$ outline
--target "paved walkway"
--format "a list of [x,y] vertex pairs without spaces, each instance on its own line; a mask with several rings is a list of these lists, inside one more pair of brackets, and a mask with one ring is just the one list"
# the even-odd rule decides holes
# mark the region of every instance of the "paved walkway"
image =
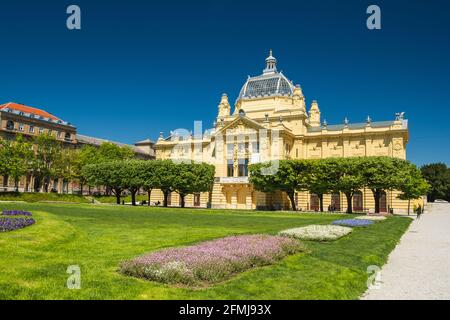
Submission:
[[399,244],[390,255],[388,262],[381,270],[381,284],[378,289],[370,289],[363,295],[362,299],[373,300],[386,299],[390,300],[403,299],[450,299],[450,204],[434,203],[429,205],[428,213],[423,214],[419,220],[415,220],[401,239]]

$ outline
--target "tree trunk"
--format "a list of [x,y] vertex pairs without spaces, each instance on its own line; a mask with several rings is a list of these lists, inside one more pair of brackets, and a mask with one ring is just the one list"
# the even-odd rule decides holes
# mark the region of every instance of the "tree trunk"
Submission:
[[131,193],[132,205],[135,206],[136,206],[136,196],[137,190],[133,189],[131,189]]
[[163,191],[164,198],[163,202],[163,206],[166,207],[168,207],[168,203],[167,203],[169,191],[165,190],[167,191]]
[[323,212],[324,211],[323,204],[323,194],[318,194],[320,206],[320,212]]
[[18,192],[18,186],[19,182],[17,178],[16,180],[15,178],[14,183],[15,192]]
[[121,195],[121,190],[115,190],[116,202],[119,206],[120,205]]
[[381,190],[379,189],[375,189],[373,190],[372,191],[374,196],[375,204],[375,213],[380,213],[380,204]]
[[295,199],[293,191],[292,193],[287,193],[288,196],[291,202],[292,209],[293,211],[297,211],[296,205],[295,203]]
[[[91,195],[91,187],[89,184],[88,189],[88,195]],[[120,202],[120,201],[119,200],[119,202]]]
[[408,208],[407,211],[409,217],[410,214],[410,199],[408,199]]
[[353,212],[352,209],[352,194],[350,193],[345,193],[347,201],[347,213],[351,214]]
[[148,206],[150,206],[150,202],[152,189],[148,189],[147,191],[148,195]]
[[185,208],[185,196],[187,195],[183,194],[179,194],[180,196],[180,204],[181,208]]
[[80,194],[83,195],[83,185],[84,184],[80,183]]

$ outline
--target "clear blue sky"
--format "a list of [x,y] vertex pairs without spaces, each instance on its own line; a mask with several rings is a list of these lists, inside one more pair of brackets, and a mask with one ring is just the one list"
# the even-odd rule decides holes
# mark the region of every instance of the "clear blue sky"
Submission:
[[[414,1],[393,0],[389,1],[284,1],[148,1],[80,0],[30,1],[17,0],[0,3],[0,103],[13,101],[44,109],[76,125],[80,133],[130,143],[147,138],[157,139],[159,132],[182,128],[193,129],[193,120],[204,120],[204,126],[212,126],[221,94],[228,93],[233,103],[247,76],[261,74],[269,48],[273,48],[280,69],[291,79],[302,86],[308,104],[317,98],[323,116],[330,124],[341,123],[346,116],[353,122],[364,121],[369,114],[374,121],[393,120],[395,112],[405,111],[410,125],[410,142],[408,146],[408,158],[418,164],[440,161],[450,164],[450,58],[450,0]],[[66,7],[77,3],[82,9],[82,31],[69,31],[66,27]],[[369,31],[366,27],[366,7],[377,3],[382,9],[382,31]]]

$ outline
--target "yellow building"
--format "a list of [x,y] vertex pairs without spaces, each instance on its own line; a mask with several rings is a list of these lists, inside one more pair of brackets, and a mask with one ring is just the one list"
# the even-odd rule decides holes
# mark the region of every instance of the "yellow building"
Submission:
[[[214,128],[203,133],[196,128],[193,133],[181,130],[174,131],[169,137],[164,138],[162,134],[155,145],[156,159],[191,159],[216,164],[216,180],[211,197],[206,194],[194,195],[187,199],[187,205],[218,208],[255,209],[288,209],[290,205],[286,195],[279,192],[271,193],[262,193],[254,190],[248,180],[248,165],[256,162],[281,159],[313,159],[331,157],[374,156],[389,156],[405,159],[408,136],[407,120],[403,119],[403,114],[398,113],[393,121],[374,122],[368,117],[364,123],[349,123],[346,118],[342,124],[329,125],[325,120],[321,121],[321,113],[317,101],[313,100],[308,111],[301,87],[292,83],[283,73],[277,71],[277,61],[271,53],[266,60],[266,66],[261,75],[248,78],[242,88],[233,110],[226,94],[222,95]],[[382,198],[380,205],[382,211],[405,212],[408,202],[397,199],[397,192],[387,192]],[[362,190],[354,198],[354,210],[371,212],[375,208],[371,190]],[[300,192],[295,196],[299,210],[318,210],[319,204],[317,195]],[[346,210],[346,202],[343,193],[324,196],[324,207],[332,204],[342,211]],[[151,201],[162,201],[162,194],[155,191]],[[173,193],[170,205],[178,205],[178,196]]]

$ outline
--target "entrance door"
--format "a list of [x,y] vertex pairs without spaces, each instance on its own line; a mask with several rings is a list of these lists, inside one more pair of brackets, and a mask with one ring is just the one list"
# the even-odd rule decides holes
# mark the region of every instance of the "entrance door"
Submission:
[[310,210],[315,211],[319,211],[320,207],[320,203],[319,198],[316,194],[311,194],[310,197]]
[[380,199],[380,212],[382,213],[386,213],[387,211],[387,199],[386,192],[382,192]]
[[171,206],[171,200],[172,194],[173,193],[169,192],[167,198],[167,205],[170,206]]
[[356,192],[353,197],[353,211],[357,211],[362,212],[363,210],[363,197],[362,192],[358,191],[360,192]]
[[196,207],[200,206],[200,193],[194,193],[194,206],[198,206]]
[[340,196],[340,194],[339,193],[335,193],[331,195],[331,202],[332,210],[335,211],[341,211]]

